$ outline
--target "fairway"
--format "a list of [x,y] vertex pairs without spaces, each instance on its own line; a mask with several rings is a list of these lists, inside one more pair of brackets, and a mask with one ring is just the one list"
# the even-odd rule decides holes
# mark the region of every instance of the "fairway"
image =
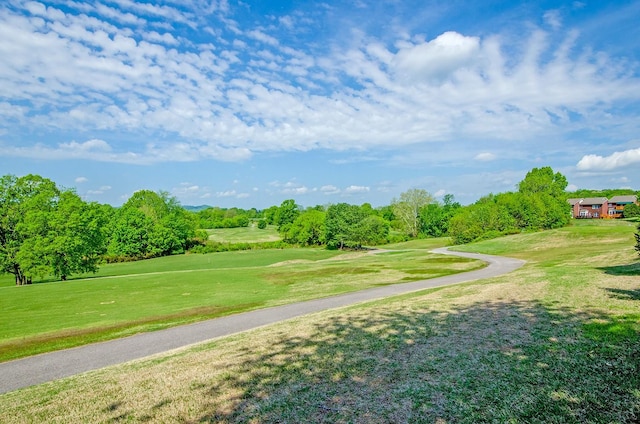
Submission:
[[344,252],[321,249],[278,249],[219,253],[203,255],[183,255],[103,266],[97,274],[64,282],[51,282],[18,287],[6,286],[0,289],[0,308],[7,313],[0,315],[0,359],[5,360],[27,355],[148,331],[244,311],[359,290],[371,287],[430,278],[476,269],[484,265],[480,262],[462,258],[444,257],[428,253],[424,248],[442,244],[442,240],[413,244],[411,249],[375,254],[364,252]]
[[216,229],[207,230],[210,240],[223,243],[257,243],[278,241],[282,239],[281,235],[277,232],[277,226],[271,225],[268,226],[264,229],[259,229],[255,223],[248,226],[248,227]]

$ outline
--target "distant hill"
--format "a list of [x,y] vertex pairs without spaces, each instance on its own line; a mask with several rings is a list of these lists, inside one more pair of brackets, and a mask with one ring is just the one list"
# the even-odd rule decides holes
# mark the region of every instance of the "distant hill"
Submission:
[[197,212],[206,209],[211,208],[211,206],[207,205],[201,205],[197,206],[189,205],[186,205],[182,206],[185,210],[193,212]]

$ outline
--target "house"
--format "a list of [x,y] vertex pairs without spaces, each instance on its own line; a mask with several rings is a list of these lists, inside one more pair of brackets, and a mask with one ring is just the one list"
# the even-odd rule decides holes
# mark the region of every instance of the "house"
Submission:
[[603,197],[581,198],[576,198],[568,199],[568,203],[571,205],[573,218],[593,219],[606,218],[621,218],[623,215],[624,207],[630,203],[638,204],[638,200],[636,195],[621,195],[614,196],[610,199]]

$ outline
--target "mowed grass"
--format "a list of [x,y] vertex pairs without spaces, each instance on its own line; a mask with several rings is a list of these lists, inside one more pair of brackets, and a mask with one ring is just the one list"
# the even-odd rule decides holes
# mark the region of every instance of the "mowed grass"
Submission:
[[252,223],[247,227],[236,228],[214,229],[206,230],[209,234],[209,239],[217,242],[226,243],[255,243],[277,241],[282,239],[277,230],[277,226],[269,225],[264,229],[258,228],[256,223]]
[[640,421],[640,277],[637,254],[633,249],[633,227],[626,222],[577,224],[571,227],[549,232],[518,235],[479,243],[464,249],[517,256],[530,261],[524,267],[508,275],[320,313],[141,360],[26,389],[0,396],[3,421],[15,423],[46,422],[71,422],[298,423],[303,422],[326,423],[631,423]]
[[[184,255],[102,266],[98,274],[62,282],[51,282],[19,287],[5,286],[0,291],[0,361],[133,334],[235,313],[384,285],[435,277],[478,268],[484,266],[481,262],[434,255],[423,248],[371,255],[365,251],[348,253],[318,249],[281,249],[217,253],[204,255]],[[430,249],[433,241],[423,245]]]

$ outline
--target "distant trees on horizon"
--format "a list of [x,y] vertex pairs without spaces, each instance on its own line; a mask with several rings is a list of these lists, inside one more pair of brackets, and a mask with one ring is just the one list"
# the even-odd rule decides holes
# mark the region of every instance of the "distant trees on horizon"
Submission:
[[[173,197],[166,192],[138,191],[120,207],[84,202],[73,190],[59,189],[53,181],[36,175],[17,177],[8,174],[0,179],[0,272],[13,274],[18,285],[30,283],[33,279],[53,276],[63,280],[72,274],[96,271],[101,262],[135,260],[184,253],[190,250],[198,252],[220,251],[224,246],[213,246],[205,229],[244,227],[255,224],[258,229],[276,226],[283,242],[265,243],[264,248],[279,246],[283,243],[300,246],[323,246],[334,249],[354,248],[419,238],[449,236],[454,244],[460,244],[519,232],[558,228],[570,222],[566,177],[548,167],[532,169],[517,186],[517,191],[486,195],[471,205],[461,206],[452,195],[446,195],[441,203],[424,189],[412,189],[403,193],[389,205],[376,208],[367,203],[360,205],[341,203],[303,208],[291,198],[263,210],[251,209],[208,207],[189,212]],[[629,194],[629,190],[603,190],[601,195]],[[580,190],[570,196],[593,196],[593,191]],[[255,247],[245,243],[240,248]]]

